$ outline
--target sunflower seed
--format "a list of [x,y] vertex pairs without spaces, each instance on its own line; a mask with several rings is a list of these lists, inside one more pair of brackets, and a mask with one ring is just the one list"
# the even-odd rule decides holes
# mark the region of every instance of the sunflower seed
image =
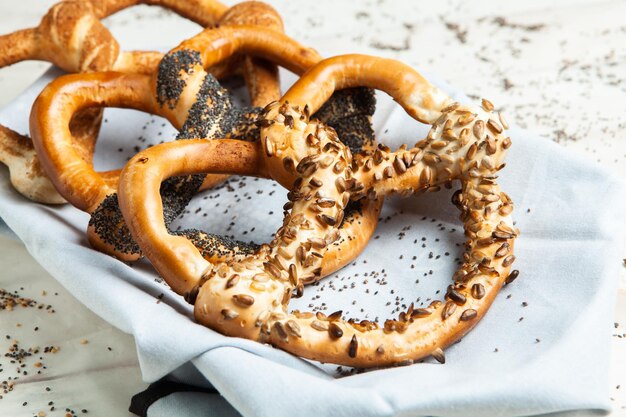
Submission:
[[491,119],[488,120],[487,125],[494,133],[500,134],[498,133],[502,133],[503,129],[495,120]]
[[281,272],[277,266],[270,262],[266,262],[263,264],[266,272],[272,276],[278,279],[282,279],[282,277]]
[[334,340],[341,338],[343,335],[343,331],[340,326],[335,323],[336,322],[331,322],[328,329],[331,339],[336,339]]
[[452,289],[447,293],[447,297],[458,305],[462,305],[466,303],[466,298],[464,295],[457,291],[453,289]]
[[289,320],[286,324],[285,328],[286,327],[287,331],[291,336],[300,338],[301,336],[301,331],[300,327],[297,322],[293,320]]
[[289,115],[285,115],[284,118],[284,124],[290,128],[293,129],[294,127],[294,120],[293,116]]
[[455,311],[457,307],[457,304],[451,301],[448,301],[445,305],[442,311],[442,319],[445,320],[452,315]]
[[431,147],[434,149],[441,149],[447,146],[449,142],[440,140],[441,141],[435,141],[431,143]]
[[383,160],[383,154],[381,150],[377,149],[374,153],[373,158],[372,157],[374,164],[379,165]]
[[426,153],[423,158],[423,160],[426,164],[431,165],[433,165],[439,163],[441,160],[439,156],[433,153]]
[[353,335],[351,340],[349,344],[348,354],[351,358],[355,358],[357,354],[358,346],[358,341],[356,337],[356,335]]
[[500,122],[504,128],[505,129],[509,129],[509,127],[510,127],[508,123],[504,117],[502,112],[498,113]]
[[502,266],[507,267],[511,265],[515,260],[515,256],[514,255],[510,255],[503,259]]
[[435,360],[441,364],[445,364],[445,355],[442,349],[440,348],[436,348],[431,354],[431,355]]
[[477,152],[477,145],[478,144],[474,143],[469,148],[466,154],[466,159],[470,160],[473,159]]
[[237,312],[229,309],[225,309],[221,310],[221,313],[224,318],[224,319],[229,320],[237,318],[239,315]]
[[237,295],[233,295],[232,298],[233,302],[238,305],[242,307],[249,307],[253,305],[255,301],[254,297],[244,294],[239,294]]
[[274,148],[273,144],[270,140],[266,135],[265,140],[265,145],[266,155],[269,157],[273,156],[274,152]]
[[315,177],[314,177],[310,179],[309,184],[317,188],[321,187],[323,184],[323,182],[317,178]]
[[499,210],[499,213],[504,216],[505,216],[511,213],[513,209],[513,206],[509,204],[505,204],[507,205],[503,205]]
[[498,230],[495,230],[492,234],[493,237],[499,239],[511,239],[515,236],[513,234],[506,232]]
[[480,140],[482,140],[485,132],[485,128],[484,121],[480,120],[479,120],[474,124],[473,128],[473,132],[476,138]]
[[456,161],[455,160],[451,155],[445,154],[441,154],[440,157],[441,161],[446,164],[452,164]]
[[461,314],[460,319],[462,321],[469,321],[477,317],[477,311],[474,309],[467,309]]
[[234,287],[238,283],[240,279],[240,275],[236,274],[233,275],[233,276],[228,279],[225,286],[227,290],[228,289]]
[[283,324],[280,322],[275,322],[273,326],[276,332],[276,333],[281,340],[281,341],[286,342],[288,341],[288,335]]
[[419,183],[422,185],[426,185],[430,182],[432,177],[431,172],[431,168],[427,166],[421,171],[419,179]]
[[265,274],[260,273],[253,276],[252,280],[256,282],[264,283],[269,281],[269,277]]
[[411,316],[412,319],[421,318],[429,316],[433,313],[429,310],[424,308],[417,308],[412,311]]
[[447,106],[443,109],[440,111],[443,113],[448,113],[456,109],[460,106],[460,103],[458,102],[453,102],[453,103]]
[[327,322],[323,322],[318,320],[313,320],[311,323],[311,327],[316,330],[321,331],[327,331],[329,328],[329,326]]
[[506,242],[505,241],[495,253],[495,257],[498,258],[500,258],[506,255],[509,251],[510,245]]
[[505,280],[505,284],[507,285],[513,282],[519,275],[519,270],[513,270]]
[[325,214],[318,214],[316,217],[320,222],[328,226],[335,226],[336,224],[337,223],[335,218]]
[[417,151],[413,156],[411,162],[411,166],[417,164],[422,159],[423,153],[421,150],[417,150]]
[[494,109],[494,105],[488,100],[483,98],[481,103],[484,110],[488,111],[489,112],[493,110]]
[[407,168],[411,166],[412,162],[412,156],[410,152],[409,152],[402,154],[402,160]]
[[397,156],[396,157],[393,164],[395,169],[398,173],[399,174],[403,174],[405,171],[406,173],[407,168],[403,160]]
[[483,298],[485,294],[485,290],[484,286],[480,283],[477,283],[472,286],[471,291],[472,297],[476,299],[481,299]]
[[289,279],[292,285],[296,286],[298,283],[298,278],[297,269],[295,265],[294,264],[290,264],[288,269],[289,273]]
[[346,191],[347,187],[346,180],[341,176],[337,178],[335,182],[336,187],[339,193],[342,193]]
[[486,237],[488,238],[484,238],[477,240],[477,246],[481,247],[490,245],[494,243],[495,242],[495,238],[493,237]]
[[510,147],[512,142],[511,141],[510,137],[508,137],[504,139],[502,143],[502,148],[506,150],[507,149]]
[[270,315],[270,311],[266,310],[260,313],[255,321],[255,327],[260,327],[269,319]]
[[317,249],[324,249],[326,246],[326,241],[323,239],[319,237],[311,237],[306,241],[310,243],[312,248]]
[[475,120],[476,116],[476,115],[470,112],[458,118],[457,122],[459,126],[464,126],[470,123]]
[[328,316],[327,319],[329,321],[337,321],[341,319],[343,311],[342,310],[338,310]]

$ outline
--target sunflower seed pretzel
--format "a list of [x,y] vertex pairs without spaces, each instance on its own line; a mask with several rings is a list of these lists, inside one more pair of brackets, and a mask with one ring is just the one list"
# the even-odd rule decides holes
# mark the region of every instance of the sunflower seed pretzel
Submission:
[[[131,160],[122,173],[119,192],[122,211],[138,244],[171,287],[195,305],[195,320],[224,334],[265,342],[305,358],[351,366],[369,367],[411,362],[431,355],[440,362],[444,361],[443,349],[467,333],[485,314],[502,285],[516,279],[518,271],[509,272],[514,259],[513,243],[519,232],[514,228],[510,215],[514,204],[495,182],[511,139],[504,135],[506,125],[485,99],[481,107],[457,104],[409,67],[396,61],[360,55],[349,55],[325,60],[307,72],[280,101],[265,108],[261,143],[264,159],[260,162],[253,151],[229,141],[211,142],[220,159],[204,160],[197,152],[173,151],[178,144],[161,145],[143,152]],[[459,207],[467,239],[463,265],[455,274],[443,301],[434,302],[427,308],[410,308],[395,320],[388,320],[381,326],[368,320],[343,320],[340,311],[329,316],[288,310],[289,298],[300,283],[320,276],[324,255],[338,237],[338,228],[349,200],[398,193],[405,195],[436,188],[453,180],[461,180],[461,190],[454,194],[453,203]],[[247,174],[266,173],[276,179],[297,175],[287,203],[284,222],[272,241],[241,261],[211,263],[201,257],[196,248],[184,237],[169,235],[159,211],[159,183],[169,176],[202,172],[230,172],[240,157],[251,167]],[[427,137],[409,150],[405,146],[394,152],[383,146],[368,155],[353,156],[332,129],[308,117],[337,89],[356,86],[380,89],[391,95],[413,118],[433,125]]]

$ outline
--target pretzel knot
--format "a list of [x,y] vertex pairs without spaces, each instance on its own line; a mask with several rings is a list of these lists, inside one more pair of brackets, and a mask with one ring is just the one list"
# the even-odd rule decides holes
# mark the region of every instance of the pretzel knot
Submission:
[[[502,285],[516,279],[518,271],[508,272],[514,259],[513,242],[518,233],[509,217],[514,203],[498,187],[496,172],[504,166],[504,155],[511,142],[504,134],[507,124],[493,109],[493,105],[485,99],[482,108],[456,103],[404,64],[391,60],[358,55],[349,55],[325,60],[308,71],[280,100],[264,109],[261,150],[251,144],[237,144],[232,141],[212,141],[210,145],[196,141],[158,146],[137,155],[125,168],[120,179],[120,204],[133,236],[171,287],[195,305],[194,315],[199,322],[222,333],[268,343],[305,358],[351,366],[369,367],[409,362],[431,355],[444,362],[442,349],[466,334],[483,316]],[[289,298],[299,284],[319,277],[325,253],[339,237],[338,229],[349,201],[397,193],[405,195],[437,188],[454,180],[460,180],[462,189],[454,194],[453,202],[460,210],[467,240],[463,266],[456,272],[443,300],[424,308],[411,307],[396,320],[387,320],[382,327],[368,320],[343,320],[340,312],[329,315],[288,310]],[[282,224],[273,241],[242,260],[210,264],[184,237],[169,235],[160,219],[158,190],[160,182],[168,176],[199,172],[229,172],[238,158],[246,162],[247,174],[268,173],[275,179],[287,175],[296,176]],[[393,151],[381,144],[376,150],[354,156],[332,129],[309,117],[335,90],[358,86],[381,89],[391,95],[414,118],[433,125],[427,137],[409,149],[405,146]],[[207,145],[220,156],[210,160],[196,156]],[[135,193],[140,186],[145,192]]]

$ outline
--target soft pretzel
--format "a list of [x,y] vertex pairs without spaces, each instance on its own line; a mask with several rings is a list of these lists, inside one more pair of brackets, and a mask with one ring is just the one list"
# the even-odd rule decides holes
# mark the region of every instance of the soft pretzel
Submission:
[[[95,248],[125,260],[135,260],[141,255],[140,250],[129,234],[119,210],[115,188],[93,169],[92,165],[81,159],[73,149],[68,123],[76,112],[92,106],[128,107],[166,117],[180,131],[179,138],[225,136],[244,139],[255,139],[259,136],[257,122],[260,108],[241,109],[233,108],[230,97],[196,59],[199,53],[183,46],[167,54],[161,63],[158,74],[153,78],[135,74],[95,74],[62,77],[50,84],[35,102],[31,116],[31,130],[34,142],[44,167],[57,188],[73,205],[92,214],[88,230],[89,241]],[[218,29],[207,30],[193,40],[208,37],[215,41],[213,55],[222,58],[214,59],[206,67],[215,65],[232,56],[239,47],[232,47],[232,38],[244,46],[257,43],[262,46],[249,49],[245,54],[269,56],[280,64],[299,71],[322,59],[314,51],[304,48],[289,38],[275,31],[245,26],[233,28],[223,26]],[[321,113],[329,123],[343,129],[353,145],[362,147],[373,140],[369,117],[373,113],[374,101],[371,92],[358,90],[348,94],[342,94]],[[220,176],[190,176],[168,180],[162,187],[167,224],[178,216],[203,182],[206,186],[224,178]],[[380,202],[357,205],[347,224],[361,224],[362,230],[356,233],[350,228],[345,228],[345,244],[358,237],[360,243],[355,247],[363,247],[375,228],[380,207]],[[194,240],[209,259],[218,259],[250,253],[255,247],[215,236],[196,235]],[[342,255],[337,257],[343,261],[332,268],[343,266],[351,257]],[[286,178],[281,184],[291,186],[292,179]],[[245,36],[237,35],[240,29],[245,32]],[[273,48],[280,48],[280,53],[273,52]],[[340,244],[336,251],[343,251]],[[153,93],[155,84],[157,95]]]
[[[112,71],[148,73],[154,72],[163,54],[155,52],[121,52],[118,43],[100,20],[123,9],[139,4],[158,5],[175,11],[181,15],[204,26],[214,26],[220,17],[226,13],[229,8],[214,0],[110,0],[96,1],[66,0],[53,5],[37,27],[14,32],[0,37],[0,68],[27,60],[41,60],[50,62],[68,72]],[[56,191],[42,170],[30,139],[0,125],[0,161],[8,166],[12,184],[22,195],[34,201],[51,204],[61,204],[66,201]],[[91,161],[101,120],[101,112],[97,110],[88,110],[71,121],[71,130],[75,139],[75,148],[86,161]],[[271,85],[265,74],[273,69],[256,65],[252,67],[247,63],[244,73],[249,83],[265,82]],[[212,70],[218,77],[230,71],[230,67],[225,65]]]
[[[357,55],[348,55],[325,60],[307,72],[280,101],[265,108],[261,142],[263,161],[253,158],[252,145],[228,141],[165,144],[137,154],[123,170],[119,186],[120,206],[134,237],[163,278],[178,293],[195,305],[194,314],[199,322],[224,334],[265,342],[305,358],[351,366],[369,367],[411,362],[431,355],[441,362],[445,360],[443,349],[467,333],[484,315],[502,285],[513,281],[519,274],[509,268],[514,261],[513,242],[519,232],[514,228],[510,214],[514,204],[495,182],[511,139],[505,136],[506,123],[486,99],[480,107],[456,103],[405,64],[393,60]],[[434,302],[427,308],[410,308],[395,320],[386,320],[383,326],[367,320],[343,320],[340,312],[331,315],[287,310],[290,297],[301,281],[319,276],[324,255],[338,236],[338,228],[349,200],[370,198],[394,192],[404,195],[438,188],[453,180],[460,180],[462,188],[453,195],[453,203],[459,207],[467,240],[463,264],[454,275],[444,300]],[[296,175],[282,227],[277,231],[274,240],[243,260],[210,264],[185,237],[169,235],[163,221],[159,189],[165,177],[203,172],[231,172],[242,159],[252,175],[262,172],[278,179]],[[408,150],[406,145],[393,152],[381,144],[375,152],[354,156],[330,128],[308,117],[337,89],[356,86],[375,88],[388,92],[414,119],[433,125],[427,137]],[[203,158],[205,147],[219,154],[220,158]]]

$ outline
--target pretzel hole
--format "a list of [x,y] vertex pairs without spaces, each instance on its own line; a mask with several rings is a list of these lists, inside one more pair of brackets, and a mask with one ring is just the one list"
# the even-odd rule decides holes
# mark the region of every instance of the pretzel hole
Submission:
[[[168,120],[162,117],[131,109],[105,108],[93,162],[95,169],[99,172],[120,169],[137,153],[157,144],[174,141],[179,133]],[[220,81],[220,85],[227,89],[233,99],[233,103],[236,108],[242,108],[249,105],[250,100],[242,78],[238,76],[232,76]]]
[[196,195],[184,211],[171,225],[171,230],[178,233],[191,229],[201,230],[230,239],[243,242],[254,247],[271,240],[276,230],[280,227],[282,220],[282,206],[287,199],[286,195],[288,191],[275,182],[266,179],[238,176],[232,176],[223,183],[211,189]]
[[374,236],[359,257],[344,268],[309,287],[305,287],[304,296],[299,299],[292,299],[289,306],[291,310],[322,312],[328,315],[341,309],[344,318],[365,319],[378,322],[381,327],[387,319],[395,319],[413,303],[416,308],[426,308],[433,300],[443,300],[446,287],[452,283],[452,275],[461,263],[465,240],[462,223],[458,218],[459,211],[449,203],[453,190],[444,191],[419,197],[403,198],[396,196],[386,199]]

